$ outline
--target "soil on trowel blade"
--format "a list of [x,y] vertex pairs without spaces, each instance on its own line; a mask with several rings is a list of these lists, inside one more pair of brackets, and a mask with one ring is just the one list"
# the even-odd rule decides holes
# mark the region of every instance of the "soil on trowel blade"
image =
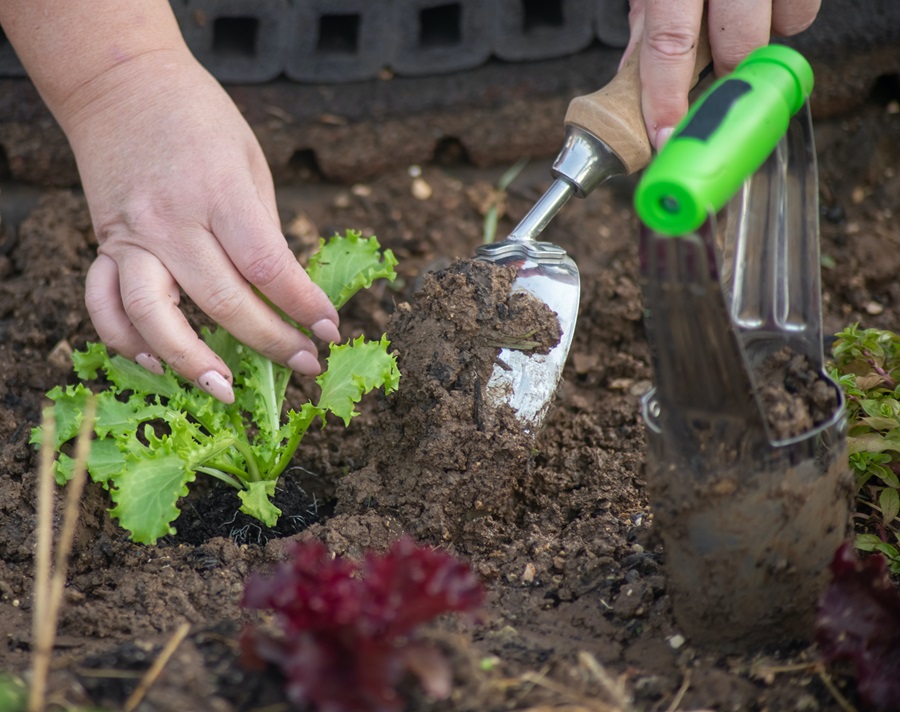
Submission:
[[838,407],[838,396],[833,385],[812,365],[807,357],[785,346],[765,359],[755,373],[759,382],[759,393],[772,435],[777,440],[784,440],[801,435],[832,418]]
[[497,526],[514,522],[516,504],[531,475],[533,436],[526,431],[510,407],[487,403],[483,394],[501,348],[518,346],[542,354],[559,342],[560,330],[556,315],[547,305],[526,292],[512,290],[515,268],[462,259],[440,272],[428,274],[411,303],[400,304],[388,325],[388,335],[396,351],[404,386],[388,402],[371,437],[371,459],[361,473],[344,480],[337,499],[354,510],[362,503],[395,512],[405,529],[421,539],[453,541],[460,550],[471,553],[493,545]]

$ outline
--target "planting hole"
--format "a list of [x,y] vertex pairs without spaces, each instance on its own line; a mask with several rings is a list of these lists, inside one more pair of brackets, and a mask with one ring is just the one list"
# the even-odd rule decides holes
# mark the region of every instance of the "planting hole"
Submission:
[[453,3],[422,9],[419,16],[419,44],[420,48],[446,47],[460,44],[462,36],[461,24],[462,16],[461,4]]
[[879,76],[874,83],[868,97],[869,100],[883,106],[887,106],[893,102],[900,100],[900,74],[884,74]]
[[259,25],[259,20],[251,17],[221,17],[214,20],[212,50],[215,55],[227,58],[251,58],[256,56]]
[[562,0],[522,0],[522,6],[523,30],[526,34],[540,28],[552,27],[551,28],[561,27],[564,23]]
[[360,18],[359,14],[335,14],[320,16],[317,46],[317,52],[324,54],[354,54],[358,53]]
[[432,162],[438,165],[446,166],[461,165],[471,165],[471,161],[464,145],[458,138],[450,136],[441,138],[436,144],[433,155]]
[[305,182],[322,182],[324,179],[324,175],[318,163],[316,155],[313,149],[304,148],[295,150],[288,162],[287,169],[291,178]]

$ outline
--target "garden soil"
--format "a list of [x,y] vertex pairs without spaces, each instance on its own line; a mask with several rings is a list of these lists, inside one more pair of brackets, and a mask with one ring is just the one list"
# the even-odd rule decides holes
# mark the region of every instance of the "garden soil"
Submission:
[[[486,411],[476,395],[495,354],[495,339],[527,333],[486,316],[506,276],[467,260],[481,242],[486,209],[499,205],[501,233],[511,228],[550,183],[547,160],[534,161],[503,196],[492,188],[502,172],[455,165],[396,170],[354,187],[314,183],[279,187],[284,228],[292,249],[305,261],[321,236],[351,228],[375,235],[399,257],[398,280],[356,296],[342,314],[342,336],[391,337],[403,375],[397,394],[367,398],[348,430],[335,423],[307,435],[276,497],[286,516],[276,531],[235,514],[238,499],[224,487],[199,481],[183,503],[177,534],[152,547],[132,544],[107,514],[108,495],[91,483],[83,496],[48,690],[57,708],[83,703],[119,711],[164,645],[185,622],[191,629],[137,709],[144,711],[287,710],[277,674],[242,670],[236,642],[240,628],[256,616],[238,606],[249,572],[266,570],[285,556],[289,542],[315,536],[339,556],[359,557],[369,549],[382,550],[403,533],[469,561],[489,593],[484,621],[440,620],[424,632],[449,655],[455,684],[449,700],[429,701],[411,681],[403,687],[409,710],[600,712],[604,710],[839,710],[829,683],[857,702],[850,671],[834,666],[823,676],[810,641],[787,640],[748,654],[718,654],[687,641],[672,616],[662,548],[645,487],[645,434],[638,403],[653,383],[638,280],[637,226],[630,204],[634,180],[616,180],[566,207],[547,234],[576,258],[583,278],[579,320],[561,388],[540,434],[529,439],[503,409]],[[4,223],[0,255],[0,669],[27,677],[31,658],[37,457],[28,439],[52,386],[73,382],[68,353],[97,338],[83,306],[84,277],[97,248],[84,199],[70,191],[31,192],[7,185],[0,194]],[[821,183],[825,333],[832,334],[851,323],[900,330],[900,204],[900,108],[895,97],[875,97],[852,113],[816,123]],[[288,391],[292,405],[315,395],[315,383],[295,377]],[[538,311],[545,345],[555,339],[552,321]],[[62,490],[57,493],[54,527],[62,518]]]

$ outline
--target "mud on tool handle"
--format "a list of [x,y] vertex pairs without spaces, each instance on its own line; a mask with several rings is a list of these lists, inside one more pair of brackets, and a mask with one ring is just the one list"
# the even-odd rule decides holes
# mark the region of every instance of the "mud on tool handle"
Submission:
[[755,50],[729,75],[717,81],[694,105],[656,158],[647,169],[635,192],[635,204],[638,215],[649,228],[663,235],[680,236],[698,229],[710,212],[717,212],[734,196],[743,182],[761,166],[786,132],[790,119],[803,105],[812,90],[813,74],[809,62],[796,51],[783,45],[772,45]]

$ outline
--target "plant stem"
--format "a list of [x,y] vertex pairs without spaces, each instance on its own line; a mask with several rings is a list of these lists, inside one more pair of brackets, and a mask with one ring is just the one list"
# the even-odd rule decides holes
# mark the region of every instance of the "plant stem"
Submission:
[[196,471],[204,473],[222,481],[236,489],[241,490],[245,489],[239,478],[234,477],[218,468],[222,466],[215,467],[199,466]]
[[301,425],[291,436],[281,451],[279,456],[270,470],[267,475],[267,479],[277,479],[281,474],[290,462],[296,451],[300,442],[312,421],[311,419]]
[[884,385],[893,391],[896,387],[896,382],[891,378],[890,373],[885,370],[883,366],[879,364],[879,363],[870,352],[865,351],[867,361],[872,368],[879,376],[883,378],[885,382]]

